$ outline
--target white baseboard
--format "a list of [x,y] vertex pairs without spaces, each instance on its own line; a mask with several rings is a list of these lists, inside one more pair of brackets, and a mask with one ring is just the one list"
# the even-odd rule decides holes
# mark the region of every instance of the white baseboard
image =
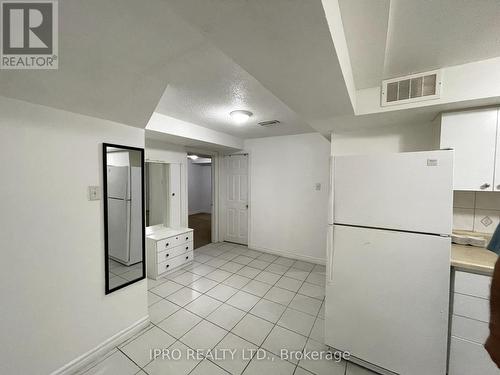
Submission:
[[148,315],[147,317],[142,318],[130,326],[119,332],[92,349],[51,373],[51,375],[66,375],[73,374],[98,359],[111,350],[148,326],[150,322]]
[[277,250],[253,245],[249,243],[248,248],[272,254],[290,258],[309,262],[322,265],[326,265],[326,259],[314,257],[306,255],[302,255],[285,251]]

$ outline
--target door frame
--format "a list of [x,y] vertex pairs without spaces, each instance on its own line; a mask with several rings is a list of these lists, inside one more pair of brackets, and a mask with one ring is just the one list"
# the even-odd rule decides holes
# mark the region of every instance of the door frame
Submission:
[[[234,155],[247,155],[247,202],[248,206],[247,213],[247,246],[250,246],[251,240],[251,210],[252,208],[250,203],[251,199],[251,188],[250,190],[251,182],[251,153],[245,150],[241,150],[243,151],[232,153],[225,153],[220,155],[220,181],[225,181],[225,172],[223,160],[224,157]],[[226,231],[225,210],[226,208],[224,203],[226,196],[226,190],[225,185],[220,188],[220,210],[219,217],[220,215],[219,237],[221,242],[226,241],[225,235]]]
[[[212,161],[211,166],[212,203],[211,214],[211,242],[214,243],[221,241],[220,238],[220,211],[219,206],[220,192],[219,194],[220,186],[219,182],[220,180],[220,167],[221,163],[220,154],[218,151],[208,150],[200,148],[186,146],[185,149],[187,153],[191,153],[209,155]],[[189,173],[186,173],[186,194],[187,198],[186,203],[186,209],[189,213],[189,199],[188,195],[189,177]]]

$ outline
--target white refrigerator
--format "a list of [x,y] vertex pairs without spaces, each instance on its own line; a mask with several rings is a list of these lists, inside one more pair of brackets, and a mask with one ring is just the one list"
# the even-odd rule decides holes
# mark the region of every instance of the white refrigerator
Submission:
[[126,265],[131,265],[142,261],[142,227],[141,204],[142,196],[141,171],[141,167],[117,166],[111,166],[107,165],[107,172],[108,214],[108,253],[110,257],[117,261]]
[[383,374],[422,375],[446,375],[449,298],[453,184],[453,150],[431,151],[393,154],[342,156],[332,157],[327,255],[327,272],[325,314],[325,343],[332,348],[350,353],[352,361]]

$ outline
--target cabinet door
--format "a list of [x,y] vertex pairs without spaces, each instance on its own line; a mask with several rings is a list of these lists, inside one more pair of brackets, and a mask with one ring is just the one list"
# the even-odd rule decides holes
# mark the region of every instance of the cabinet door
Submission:
[[181,226],[181,164],[173,163],[169,165],[169,205],[168,210],[169,214],[168,216],[169,220],[168,224],[170,227],[177,228]]
[[495,153],[497,134],[497,116],[498,110],[495,108],[443,114],[441,125],[441,148],[452,148],[455,150],[454,171],[454,189],[458,190],[493,191],[493,185],[495,158]]
[[485,349],[482,344],[478,344],[452,336],[450,344],[449,375],[499,375],[500,371],[494,363]]

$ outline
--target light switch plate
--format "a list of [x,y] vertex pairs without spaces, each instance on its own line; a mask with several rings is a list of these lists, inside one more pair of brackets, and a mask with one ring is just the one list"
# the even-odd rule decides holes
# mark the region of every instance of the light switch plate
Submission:
[[316,191],[320,191],[321,189],[321,183],[315,183],[315,189]]
[[99,186],[89,186],[88,189],[88,197],[89,201],[91,201],[100,200],[101,198],[100,190]]

